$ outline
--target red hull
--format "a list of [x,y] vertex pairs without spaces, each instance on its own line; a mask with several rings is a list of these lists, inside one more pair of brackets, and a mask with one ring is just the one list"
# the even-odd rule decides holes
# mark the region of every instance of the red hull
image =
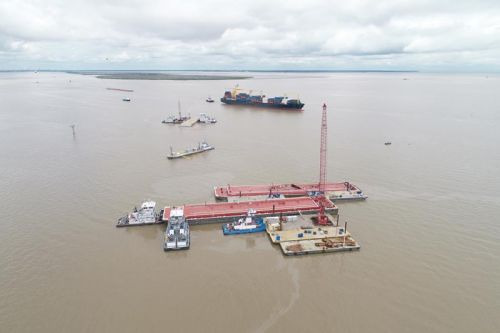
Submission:
[[[246,216],[249,209],[254,209],[257,215],[286,214],[299,213],[316,213],[320,210],[319,200],[324,200],[325,208],[330,211],[337,208],[330,200],[323,198],[298,197],[292,198],[232,203],[228,202],[200,204],[189,204],[184,206],[184,215],[187,221],[200,220],[214,220],[235,217]],[[165,207],[162,220],[167,221],[170,215],[170,207]]]
[[[222,199],[229,197],[250,196],[256,196],[274,194],[281,194],[285,196],[306,196],[308,192],[319,191],[318,183],[314,183],[312,184],[288,184],[266,185],[231,185],[215,187],[214,190],[215,198]],[[358,191],[359,189],[354,185],[347,182],[342,183],[325,183],[325,192],[342,191],[348,190],[353,191]]]

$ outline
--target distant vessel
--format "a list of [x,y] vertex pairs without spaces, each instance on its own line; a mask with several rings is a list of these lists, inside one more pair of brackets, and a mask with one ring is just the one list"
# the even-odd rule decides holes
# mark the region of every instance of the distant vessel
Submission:
[[134,92],[134,90],[129,89],[113,88],[108,87],[108,88],[105,89],[110,90],[119,91],[128,92]]
[[222,225],[223,233],[225,235],[241,234],[261,232],[266,230],[266,227],[263,218],[255,218],[256,211],[252,209],[249,209],[246,217],[242,218],[235,222]]
[[210,96],[206,99],[206,102],[211,103],[215,102],[214,101]]
[[285,109],[300,110],[303,108],[304,104],[298,99],[289,99],[286,96],[282,97],[275,97],[271,98],[261,94],[255,95],[251,95],[251,91],[248,93],[238,92],[242,89],[239,89],[237,85],[232,91],[225,91],[224,95],[221,99],[222,103],[233,105],[254,106],[258,107],[275,108]]
[[130,213],[126,216],[119,218],[116,227],[134,226],[162,223],[161,218],[163,211],[157,214],[155,208],[156,204],[154,201],[144,201],[141,206],[140,209],[134,208],[134,211]]
[[178,116],[174,116],[172,115],[168,116],[165,120],[162,121],[162,123],[167,124],[180,124],[189,119],[190,119],[190,116],[182,116],[181,111],[181,105],[179,100],[178,103]]
[[127,98],[123,98],[122,101],[130,102],[132,100],[130,98],[126,97]]
[[204,142],[200,142],[196,148],[188,149],[182,152],[173,152],[172,147],[171,148],[170,154],[166,156],[169,159],[174,159],[192,155],[215,149],[215,147],[211,145],[210,146],[207,142],[203,141]]
[[170,212],[170,216],[165,233],[164,238],[164,243],[163,247],[165,251],[183,249],[188,249],[190,245],[190,233],[189,226],[185,219],[184,214],[183,207],[173,207]]
[[390,145],[393,143],[391,142],[387,141],[389,142],[385,142],[384,145]]
[[216,119],[211,117],[204,113],[200,113],[199,120],[197,120],[201,123],[206,123],[204,124],[212,123],[216,123],[217,121]]
[[182,123],[187,119],[189,118],[185,117],[181,117],[181,115],[179,112],[179,116],[168,116],[167,119],[160,121],[164,124],[180,124]]

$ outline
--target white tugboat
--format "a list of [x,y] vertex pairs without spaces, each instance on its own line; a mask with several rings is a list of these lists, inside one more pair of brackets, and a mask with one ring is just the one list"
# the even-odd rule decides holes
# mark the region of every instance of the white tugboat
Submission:
[[142,203],[141,208],[137,209],[136,206],[133,211],[126,216],[119,218],[116,226],[118,227],[137,226],[142,225],[157,224],[162,223],[161,219],[162,211],[157,214],[155,209],[156,203],[153,201],[146,201]]
[[165,233],[164,239],[164,243],[163,247],[165,251],[174,250],[184,249],[188,249],[190,245],[190,233],[189,226],[184,217],[183,207],[173,207],[170,212],[170,216]]
[[209,116],[205,113],[200,113],[199,120],[198,120],[200,123],[209,124],[217,123],[217,120],[214,118]]

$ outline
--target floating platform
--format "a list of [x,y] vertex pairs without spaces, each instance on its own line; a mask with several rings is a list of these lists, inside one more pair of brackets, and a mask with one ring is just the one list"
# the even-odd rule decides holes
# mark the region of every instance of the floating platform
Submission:
[[360,248],[356,241],[351,238],[350,236],[346,236],[344,242],[342,238],[328,238],[317,240],[305,240],[297,241],[281,242],[280,244],[283,254],[290,256],[291,255],[297,255],[314,254],[321,253],[338,252],[359,250]]
[[360,246],[352,237],[350,233],[344,227],[334,226],[314,226],[312,219],[306,219],[306,217],[297,216],[280,223],[280,218],[272,217],[264,219],[266,226],[266,231],[272,243],[280,246],[284,255],[296,255],[320,253],[360,250]]
[[[299,184],[295,184],[291,183],[289,184],[255,185],[231,185],[214,187],[214,194],[216,199],[221,200],[231,201],[231,198],[240,198],[260,196],[267,196],[269,197],[282,195],[286,197],[292,197],[314,195],[319,192],[319,183]],[[348,182],[341,183],[325,183],[325,193],[333,200],[363,200],[367,198],[359,187]]]
[[191,117],[180,124],[180,127],[191,127],[200,120],[196,117]]
[[[230,222],[236,219],[245,217],[250,209],[255,210],[255,217],[263,217],[280,215],[315,214],[319,212],[321,199],[325,207],[325,211],[337,215],[338,209],[329,199],[323,198],[297,197],[291,198],[267,200],[242,202],[227,202],[184,205],[184,215],[187,221],[191,224],[201,224]],[[170,214],[171,207],[165,207],[163,214],[163,220],[168,221]]]

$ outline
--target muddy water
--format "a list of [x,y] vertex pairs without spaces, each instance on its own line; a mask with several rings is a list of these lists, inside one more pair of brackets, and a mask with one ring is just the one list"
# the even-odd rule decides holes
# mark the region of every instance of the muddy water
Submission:
[[[254,74],[254,79],[238,81],[121,81],[58,73],[1,73],[0,78],[0,262],[0,325],[5,332],[158,332],[175,331],[250,332],[279,331],[412,332],[497,332],[500,328],[500,230],[498,217],[500,212],[500,112],[500,77],[477,75],[385,74]],[[361,187],[370,197],[366,202],[340,204],[341,221],[348,220],[350,230],[362,247],[360,252],[287,258],[263,234],[223,237],[220,226],[193,226],[191,250],[164,254],[161,243],[163,225],[120,230],[114,227],[116,218],[147,198],[161,205],[213,201],[212,187],[219,184],[244,184],[317,181],[318,173],[320,111],[324,101],[329,105],[328,180],[337,181],[349,180]],[[271,95],[299,96],[306,104],[304,112],[240,109],[203,101],[209,95],[216,97],[235,84]],[[217,124],[187,128],[163,125],[159,121],[177,110],[178,99],[184,112],[194,115],[204,111],[220,120]],[[171,161],[165,159],[170,146],[182,150],[205,139],[217,149],[191,158]],[[133,89],[133,93],[110,91],[105,87]],[[70,124],[76,124],[76,136],[72,135]],[[132,98],[130,103],[122,102],[123,96]]]

